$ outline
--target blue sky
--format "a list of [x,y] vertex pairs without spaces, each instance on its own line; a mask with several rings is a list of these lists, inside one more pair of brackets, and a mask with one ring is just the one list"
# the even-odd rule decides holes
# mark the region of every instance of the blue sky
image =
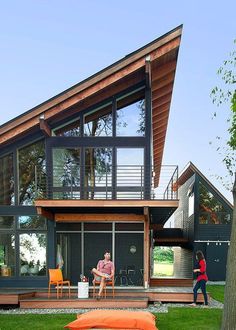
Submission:
[[212,121],[212,115],[216,109],[210,98],[210,91],[218,82],[216,71],[233,48],[233,41],[236,37],[236,2],[232,0],[220,1],[159,1],[121,0],[117,1],[97,0],[82,1],[78,0],[57,1],[53,0],[23,1],[6,1],[1,3],[0,22],[0,88],[0,125],[24,112],[103,68],[179,25],[184,25],[168,128],[163,164],[178,164],[181,170],[190,159],[230,200],[232,195],[225,190],[221,183],[215,179],[215,175],[226,176],[226,171],[221,162],[221,158],[214,147],[209,144],[219,134],[224,140],[227,136],[226,107],[220,110],[216,119]]

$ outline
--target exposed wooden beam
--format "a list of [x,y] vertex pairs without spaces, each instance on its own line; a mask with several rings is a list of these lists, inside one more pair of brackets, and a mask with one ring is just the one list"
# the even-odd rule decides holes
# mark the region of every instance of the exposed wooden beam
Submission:
[[69,207],[67,208],[74,207],[128,207],[139,207],[141,208],[145,206],[154,207],[175,207],[176,203],[175,201],[152,200],[36,200],[35,202],[35,206],[37,207],[52,208]]
[[44,118],[40,117],[39,120],[40,124],[40,128],[45,136],[48,137],[52,136],[51,135],[51,129],[47,122],[46,122]]
[[54,214],[50,211],[46,210],[42,207],[38,207],[37,205],[36,210],[37,210],[37,214],[45,217],[50,220],[54,220]]
[[74,213],[56,213],[55,216],[55,221],[58,222],[85,222],[83,221],[90,222],[96,222],[100,221],[104,222],[111,221],[117,221],[138,222],[144,222],[145,218],[144,215],[130,214],[111,214],[113,213],[107,214],[102,214],[96,213],[92,214],[84,213],[86,214]]
[[144,215],[145,219],[144,224],[144,273],[143,277],[145,289],[149,287],[150,277],[150,227],[149,229],[150,224],[149,213],[149,209],[148,207],[144,207]]

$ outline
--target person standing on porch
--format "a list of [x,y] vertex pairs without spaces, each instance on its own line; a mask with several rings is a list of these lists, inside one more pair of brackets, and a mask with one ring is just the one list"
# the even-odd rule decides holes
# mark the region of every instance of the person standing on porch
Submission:
[[113,279],[115,269],[114,267],[114,263],[110,260],[111,256],[110,252],[109,251],[105,251],[104,254],[104,259],[98,261],[97,268],[93,268],[91,272],[92,272],[94,276],[94,280],[92,281],[96,281],[100,282],[99,292],[97,298],[97,300],[100,300],[105,285],[105,281],[111,281],[112,277]]
[[208,280],[208,278],[206,272],[206,262],[203,254],[200,250],[196,252],[196,258],[198,263],[198,267],[194,269],[193,268],[193,272],[197,274],[197,281],[193,289],[194,297],[194,302],[191,304],[189,305],[194,307],[196,306],[197,298],[197,293],[200,287],[204,297],[205,306],[208,306],[208,300],[206,290],[206,284]]

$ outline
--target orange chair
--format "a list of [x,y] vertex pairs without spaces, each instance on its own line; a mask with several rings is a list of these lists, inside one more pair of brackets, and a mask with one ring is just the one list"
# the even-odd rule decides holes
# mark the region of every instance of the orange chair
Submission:
[[61,298],[62,296],[63,284],[68,285],[69,293],[69,299],[70,297],[70,281],[68,280],[63,280],[63,277],[61,269],[49,269],[49,277],[48,294],[48,298],[50,298],[50,291],[51,285],[55,285],[57,289],[57,300],[59,297],[59,291],[61,287]]
[[[103,289],[104,298],[108,297],[107,296],[107,286],[110,285],[112,286],[112,295],[113,299],[115,295],[114,280],[114,275],[109,281],[105,280],[104,291]],[[96,284],[99,285],[100,285],[100,281],[96,280],[96,277],[94,277],[93,284],[93,298],[95,298],[95,294]]]

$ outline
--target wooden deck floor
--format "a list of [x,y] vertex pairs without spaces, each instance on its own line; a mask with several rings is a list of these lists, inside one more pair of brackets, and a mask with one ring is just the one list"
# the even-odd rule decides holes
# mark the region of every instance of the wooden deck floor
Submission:
[[[52,293],[50,298],[48,298],[46,290],[37,291],[29,290],[12,290],[8,291],[4,290],[0,290],[0,304],[5,305],[15,304],[22,308],[32,309],[39,308],[93,308],[146,308],[148,304],[156,301],[180,303],[180,302],[187,303],[192,302],[193,298],[192,287],[153,287],[155,288],[143,289],[121,289],[117,288],[115,291],[115,298],[112,298],[111,294],[111,290],[107,289],[107,298],[99,301],[93,298],[91,288],[88,299],[78,299],[77,294],[77,289],[72,289],[71,298],[69,298],[66,289],[62,298],[56,300],[56,292]],[[202,293],[198,293],[198,302],[203,303],[204,301]],[[210,300],[209,294],[208,296]]]

